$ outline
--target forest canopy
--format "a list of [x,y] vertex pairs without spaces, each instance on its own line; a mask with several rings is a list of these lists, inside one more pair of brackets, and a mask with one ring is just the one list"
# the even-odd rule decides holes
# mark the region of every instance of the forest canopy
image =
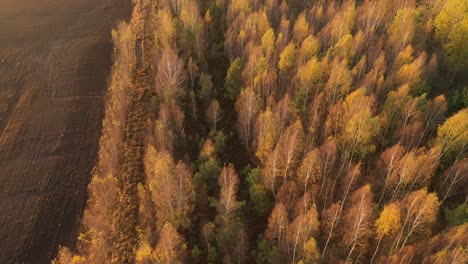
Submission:
[[98,159],[89,188],[89,199],[81,224],[81,231],[74,248],[61,247],[54,263],[403,263],[468,263],[468,187],[468,2],[461,0],[362,0],[327,1],[275,0],[134,0],[131,20],[120,23],[113,32],[114,62],[108,93]]

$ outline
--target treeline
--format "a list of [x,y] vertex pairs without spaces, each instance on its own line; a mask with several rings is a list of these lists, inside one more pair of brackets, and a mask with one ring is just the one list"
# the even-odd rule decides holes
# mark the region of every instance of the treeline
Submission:
[[113,227],[114,222],[113,214],[117,207],[119,162],[122,158],[121,152],[124,142],[126,120],[128,104],[128,96],[135,64],[135,35],[133,27],[129,23],[122,22],[111,32],[114,45],[114,65],[112,69],[106,102],[105,115],[102,126],[102,133],[99,145],[99,154],[97,163],[93,171],[92,178],[88,190],[88,203],[83,215],[82,224],[87,230],[78,237],[79,248],[86,247],[87,258],[79,255],[73,256],[66,247],[59,250],[59,263],[87,263],[87,259],[95,259],[97,263],[102,263],[110,257],[113,243],[111,238],[114,232]]
[[449,263],[465,263],[468,259],[467,249],[468,113],[468,93],[466,74],[468,70],[468,3],[458,0],[339,1],[259,0],[135,0],[132,18],[128,23],[122,22],[113,33],[115,52],[97,164],[89,188],[89,198],[82,222],[82,230],[75,249],[61,248],[55,262],[60,263]]

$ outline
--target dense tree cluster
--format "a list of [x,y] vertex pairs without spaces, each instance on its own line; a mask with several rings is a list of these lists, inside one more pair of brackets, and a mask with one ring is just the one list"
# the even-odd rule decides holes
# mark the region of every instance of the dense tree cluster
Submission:
[[[135,0],[133,14],[129,23],[121,23],[114,32],[115,58],[97,166],[90,187],[90,198],[82,220],[83,231],[75,251],[63,247],[56,258],[59,263],[423,263],[463,263],[467,261],[468,108],[467,87],[468,3],[458,0],[301,1],[297,0]],[[116,215],[127,215],[120,204],[134,208],[137,218],[133,227],[137,240],[125,239],[128,231]],[[140,171],[131,178],[120,176],[132,149],[144,151],[131,160]],[[149,109],[148,114],[132,115],[135,103]],[[129,122],[148,126],[145,130],[128,130]],[[128,186],[135,186],[132,196],[121,196]],[[135,97],[131,89],[146,88]],[[129,133],[144,133],[140,138]]]

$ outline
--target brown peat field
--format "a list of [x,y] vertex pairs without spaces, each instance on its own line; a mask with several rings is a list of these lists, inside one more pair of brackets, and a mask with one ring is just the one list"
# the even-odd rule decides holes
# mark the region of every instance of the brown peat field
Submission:
[[59,244],[72,246],[86,199],[86,189],[96,156],[103,113],[103,103],[108,73],[111,67],[112,45],[110,40],[112,28],[117,21],[128,17],[130,6],[126,0],[0,0],[0,263],[48,263],[54,255]]

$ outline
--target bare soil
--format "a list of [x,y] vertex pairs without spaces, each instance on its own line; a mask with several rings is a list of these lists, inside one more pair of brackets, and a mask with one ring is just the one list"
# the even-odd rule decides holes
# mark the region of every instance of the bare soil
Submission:
[[107,77],[111,67],[112,46],[110,31],[119,19],[125,19],[129,14],[130,4],[125,0],[1,0],[0,5],[0,263],[48,263],[56,252],[58,245],[73,246],[80,220],[86,201],[87,186],[96,157],[104,106],[104,99]]

